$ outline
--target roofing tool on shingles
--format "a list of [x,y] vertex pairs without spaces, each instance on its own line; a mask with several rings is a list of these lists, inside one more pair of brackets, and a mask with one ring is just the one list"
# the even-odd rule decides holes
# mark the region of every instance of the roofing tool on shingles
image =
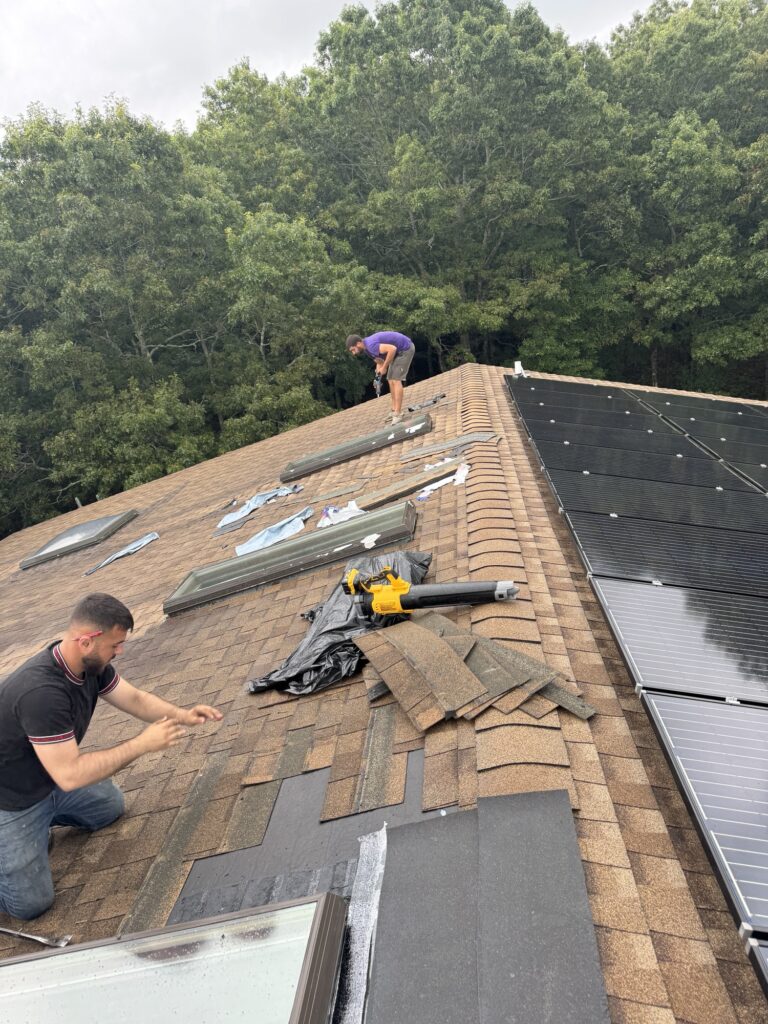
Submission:
[[412,584],[393,573],[391,567],[385,567],[383,571],[375,575],[365,574],[354,568],[347,572],[341,582],[345,593],[353,597],[358,618],[362,621],[368,621],[374,615],[403,615],[419,609],[452,605],[472,605],[513,600],[520,591],[513,581],[458,582],[447,584]]
[[19,930],[14,930],[0,927],[0,933],[37,942],[46,946],[60,948],[65,947],[72,940],[72,935],[67,935],[57,938],[37,935]]
[[373,383],[375,393],[377,397],[380,397],[382,392],[382,374],[377,372],[374,376]]

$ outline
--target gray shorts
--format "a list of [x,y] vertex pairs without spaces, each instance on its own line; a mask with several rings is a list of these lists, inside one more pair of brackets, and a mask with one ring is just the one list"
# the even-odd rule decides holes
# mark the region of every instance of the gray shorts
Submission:
[[397,354],[391,364],[387,372],[387,380],[405,381],[409,369],[415,353],[415,347],[412,343],[409,348]]

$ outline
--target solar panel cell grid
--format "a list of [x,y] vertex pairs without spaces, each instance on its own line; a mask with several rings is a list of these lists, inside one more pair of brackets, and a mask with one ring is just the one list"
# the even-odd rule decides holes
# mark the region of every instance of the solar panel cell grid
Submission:
[[535,440],[548,440],[561,441],[568,440],[570,444],[579,444],[604,448],[666,454],[684,453],[686,457],[709,459],[713,458],[710,454],[677,433],[651,430],[608,429],[581,424],[555,423],[539,420],[524,420],[526,429]]
[[768,600],[736,595],[724,595],[667,586],[661,587],[615,579],[595,580],[595,590],[617,633],[620,642],[633,667],[636,681],[648,688],[768,704]]
[[568,511],[585,511],[667,522],[706,526],[716,526],[721,529],[740,530],[768,534],[768,501],[764,495],[742,493],[710,487],[690,486],[575,472],[552,470],[550,476],[562,506]]
[[661,736],[677,773],[687,792],[706,841],[720,865],[738,916],[754,929],[768,930],[768,710],[679,697],[666,697],[647,694],[644,701],[661,729]]
[[768,548],[764,535],[648,521],[577,512],[568,516],[593,573],[618,578],[692,587],[722,592],[768,596]]
[[707,487],[721,486],[726,490],[753,491],[750,485],[716,461],[697,458],[690,458],[687,454],[690,449],[681,438],[680,453],[672,455],[604,449],[594,446],[575,445],[548,441],[537,442],[536,446],[542,460],[547,468],[593,473],[644,480],[651,480]]
[[644,413],[638,404],[637,412],[608,412],[589,409],[579,409],[558,404],[557,408],[533,406],[523,409],[522,414],[525,420],[541,420],[566,423],[583,424],[608,428],[645,430],[650,429],[661,432],[674,433],[674,428],[666,423],[659,417],[650,413]]

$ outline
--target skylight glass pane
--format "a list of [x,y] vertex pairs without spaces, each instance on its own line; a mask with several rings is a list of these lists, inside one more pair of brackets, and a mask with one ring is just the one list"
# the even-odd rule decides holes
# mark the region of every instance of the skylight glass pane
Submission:
[[34,553],[23,560],[20,564],[20,568],[25,569],[49,560],[95,545],[113,534],[139,514],[135,509],[114,515],[103,517],[76,525],[54,537]]
[[51,1018],[62,1024],[79,1024],[98,1015],[111,1024],[168,1024],[169,1020],[223,1023],[250,1020],[265,1024],[289,1024],[317,904],[313,901],[305,904],[146,936],[0,966],[0,1004],[3,1020],[23,1022]]

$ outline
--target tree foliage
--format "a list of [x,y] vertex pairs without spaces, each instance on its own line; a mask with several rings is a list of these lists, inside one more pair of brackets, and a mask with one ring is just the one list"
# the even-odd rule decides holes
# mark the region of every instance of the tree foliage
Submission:
[[511,9],[500,0],[402,0],[348,8],[319,37],[314,63],[299,75],[270,82],[244,61],[204,90],[202,115],[193,133],[170,133],[116,103],[66,119],[37,107],[7,125],[0,147],[0,534],[208,457],[324,415],[362,398],[368,375],[342,348],[345,335],[389,327],[411,334],[419,348],[415,369],[422,377],[473,360],[510,364],[517,357],[536,369],[765,397],[768,380],[768,12],[765,0],[660,0],[615,33],[609,45],[573,44],[545,24],[530,3]]

